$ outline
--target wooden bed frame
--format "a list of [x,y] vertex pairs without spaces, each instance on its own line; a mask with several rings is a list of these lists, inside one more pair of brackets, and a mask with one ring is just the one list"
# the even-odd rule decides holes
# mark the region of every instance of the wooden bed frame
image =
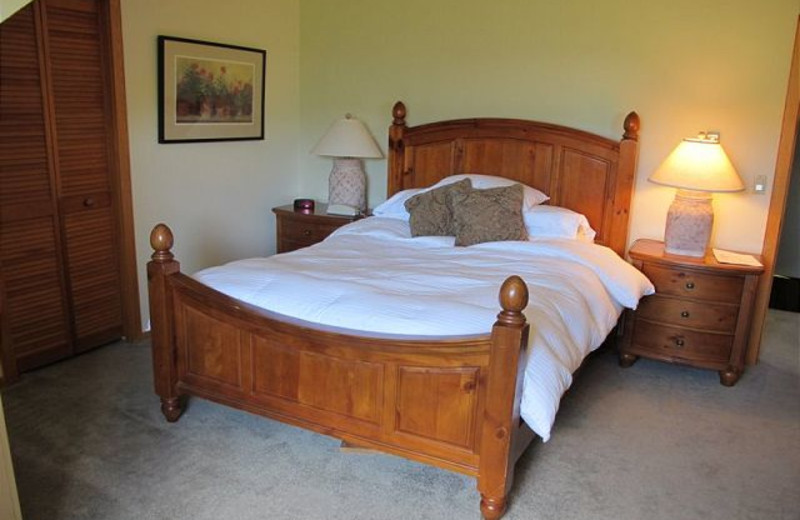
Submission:
[[[518,362],[527,342],[529,327],[522,312],[528,301],[527,287],[519,277],[512,276],[499,288],[500,312],[492,330],[481,336],[430,337],[375,334],[322,326],[270,312],[222,294],[181,273],[170,251],[174,240],[168,227],[160,223],[151,233],[152,257],[148,270],[155,389],[164,415],[170,423],[180,418],[187,395],[198,396],[342,439],[349,444],[379,450],[477,477],[484,519],[498,519],[505,511],[515,463],[535,435],[519,417],[523,364]],[[405,106],[398,102],[393,109],[394,120],[389,132],[389,195],[406,188],[427,186],[453,173],[480,173],[516,179],[551,195],[551,203],[585,213],[598,233],[597,241],[623,254],[627,239],[628,215],[637,154],[638,115],[630,113],[625,120],[623,140],[616,141],[562,126],[513,119],[464,119],[407,127]]]

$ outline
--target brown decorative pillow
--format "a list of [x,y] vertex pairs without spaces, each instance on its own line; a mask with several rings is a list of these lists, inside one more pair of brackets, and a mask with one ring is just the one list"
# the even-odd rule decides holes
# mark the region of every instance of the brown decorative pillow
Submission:
[[450,184],[416,195],[405,202],[405,207],[410,215],[409,222],[412,236],[455,236],[452,213],[447,203],[449,194],[457,195],[467,193],[471,188],[471,182],[468,178],[460,181]]
[[522,215],[522,207],[524,196],[523,186],[519,183],[511,186],[487,189],[471,189],[465,192],[454,192],[449,195],[448,202],[452,210],[455,227],[456,246],[467,246],[485,242],[500,241],[527,240],[527,234]]

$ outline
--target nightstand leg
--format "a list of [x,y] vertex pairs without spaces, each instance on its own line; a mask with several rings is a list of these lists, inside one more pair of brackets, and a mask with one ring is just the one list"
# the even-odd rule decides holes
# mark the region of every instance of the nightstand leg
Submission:
[[640,357],[635,355],[627,353],[621,352],[619,354],[619,366],[625,368],[632,366]]
[[183,408],[180,397],[175,397],[171,398],[161,398],[161,409],[162,413],[168,422],[175,422],[179,419],[183,412]]
[[720,383],[725,386],[730,387],[735,385],[741,375],[739,371],[729,367],[727,370],[723,370],[719,371]]

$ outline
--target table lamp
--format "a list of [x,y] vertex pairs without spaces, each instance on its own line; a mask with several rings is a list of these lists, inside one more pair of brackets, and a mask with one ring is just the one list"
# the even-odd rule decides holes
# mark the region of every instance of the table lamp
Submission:
[[710,237],[713,223],[712,192],[735,192],[745,190],[742,181],[719,142],[719,135],[702,133],[696,138],[685,138],[649,178],[650,182],[678,188],[675,198],[668,211],[665,234],[665,251],[672,254],[699,257],[704,256]]
[[329,213],[333,206],[344,205],[362,212],[367,210],[366,199],[366,178],[361,158],[382,158],[383,154],[376,142],[364,124],[347,113],[346,117],[335,121],[312,151],[315,155],[333,157],[334,161],[329,178]]

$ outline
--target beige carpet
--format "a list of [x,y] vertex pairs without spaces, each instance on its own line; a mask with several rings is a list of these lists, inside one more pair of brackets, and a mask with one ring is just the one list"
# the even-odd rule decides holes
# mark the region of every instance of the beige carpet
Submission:
[[[29,374],[3,395],[24,518],[28,520],[91,519],[309,519],[479,519],[475,480],[390,456],[341,454],[336,440],[196,399],[178,424],[170,425],[162,419],[151,387],[150,353],[146,345],[117,344]],[[507,519],[539,519],[792,519],[800,519],[800,314],[771,311],[761,365],[749,369],[733,389],[720,386],[716,373],[642,360],[629,369],[619,369],[613,351],[592,357],[563,403],[551,442],[535,442],[520,462]]]

